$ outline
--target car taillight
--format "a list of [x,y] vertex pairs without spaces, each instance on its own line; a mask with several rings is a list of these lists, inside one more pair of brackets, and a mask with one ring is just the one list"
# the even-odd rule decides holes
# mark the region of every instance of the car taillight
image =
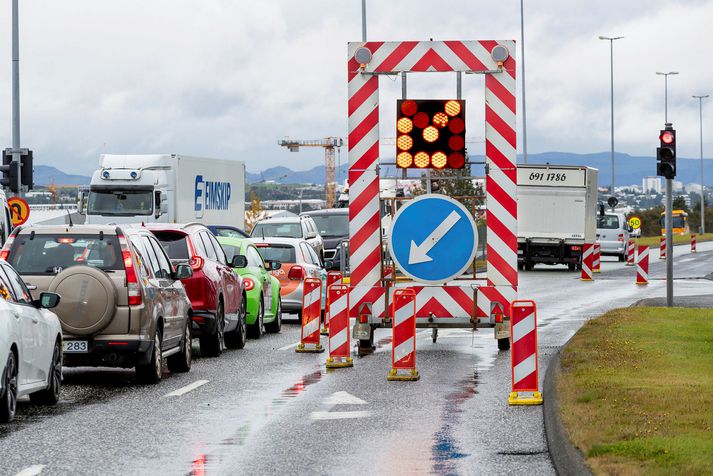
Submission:
[[571,246],[571,250],[574,251],[581,251],[581,248],[582,247],[574,245],[576,246]]
[[199,256],[195,256],[190,259],[189,263],[193,271],[197,271],[203,268],[204,262],[203,258]]
[[618,241],[623,242],[624,240],[624,236],[623,234],[619,234],[618,237]]
[[142,297],[140,285],[137,278],[136,269],[133,262],[133,257],[126,238],[121,234],[117,233],[122,255],[126,278],[128,295],[128,305],[133,306],[142,305]]
[[256,243],[255,246],[259,248],[267,247],[271,246],[267,243]]
[[16,227],[10,234],[0,252],[0,260],[7,260],[11,248],[15,238],[20,231],[20,227]]
[[255,285],[254,281],[250,278],[244,277],[246,278],[243,278],[244,287],[246,291],[250,291],[250,290],[254,289]]
[[302,266],[296,265],[291,267],[288,273],[288,279],[295,280],[301,280],[305,277],[304,269]]

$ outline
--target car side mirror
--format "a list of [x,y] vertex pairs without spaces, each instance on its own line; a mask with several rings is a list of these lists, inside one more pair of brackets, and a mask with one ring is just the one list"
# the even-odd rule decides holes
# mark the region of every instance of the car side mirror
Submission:
[[243,255],[235,255],[232,260],[230,265],[234,268],[243,268],[247,267],[248,263],[247,262],[247,258]]
[[77,203],[77,213],[82,216],[85,215],[85,210],[86,206],[85,201],[86,197],[83,191],[79,191],[81,192],[78,192]]
[[280,269],[282,265],[282,263],[278,261],[269,261],[268,266],[270,271],[276,271]]
[[180,280],[189,278],[193,276],[193,271],[190,265],[184,264],[177,264],[173,276],[175,280]]
[[38,301],[39,303],[39,307],[46,309],[50,309],[55,308],[59,304],[61,299],[59,294],[54,293],[50,292],[42,292]]

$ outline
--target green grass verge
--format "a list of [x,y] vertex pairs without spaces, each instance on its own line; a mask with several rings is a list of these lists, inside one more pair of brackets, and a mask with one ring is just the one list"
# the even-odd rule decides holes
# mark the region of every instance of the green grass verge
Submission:
[[596,474],[711,474],[713,470],[713,310],[697,309],[636,307],[612,311],[585,324],[572,339],[562,354],[562,370],[557,382],[561,405],[561,416],[571,440],[581,449]]
[[[651,247],[658,247],[660,242],[660,236],[654,236],[652,237],[642,237],[637,239],[637,245],[647,245]],[[690,244],[690,234],[678,235],[674,234],[673,239],[674,245],[683,244]],[[697,233],[697,242],[712,241],[713,239],[713,233],[707,233],[702,235]]]

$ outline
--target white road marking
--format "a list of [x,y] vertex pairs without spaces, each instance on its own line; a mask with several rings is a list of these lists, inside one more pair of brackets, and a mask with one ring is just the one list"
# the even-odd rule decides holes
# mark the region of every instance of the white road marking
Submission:
[[37,465],[33,465],[24,469],[17,473],[16,474],[15,476],[34,476],[38,475],[42,472],[46,465],[42,465],[38,464]]
[[334,393],[326,399],[324,403],[327,405],[362,405],[367,404],[367,402],[359,398],[344,391],[340,391]]
[[206,384],[210,381],[208,380],[197,380],[197,381],[173,391],[165,395],[165,397],[181,396]]
[[335,412],[320,411],[318,412],[311,412],[310,419],[322,421],[327,420],[350,419],[363,418],[369,416],[370,412],[368,411],[357,411]]
[[278,351],[283,351],[291,349],[299,345],[299,341],[295,343],[291,344],[278,348]]

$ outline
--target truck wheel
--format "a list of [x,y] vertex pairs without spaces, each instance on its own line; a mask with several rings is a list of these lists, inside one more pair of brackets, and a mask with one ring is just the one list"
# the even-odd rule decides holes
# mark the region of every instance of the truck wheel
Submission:
[[626,255],[623,254],[618,256],[618,261],[621,262],[625,262],[626,260]]
[[568,264],[568,270],[571,271],[575,271],[576,269],[576,265],[574,264]]
[[509,350],[510,348],[510,339],[508,338],[504,338],[502,339],[498,339],[498,349],[501,350]]

